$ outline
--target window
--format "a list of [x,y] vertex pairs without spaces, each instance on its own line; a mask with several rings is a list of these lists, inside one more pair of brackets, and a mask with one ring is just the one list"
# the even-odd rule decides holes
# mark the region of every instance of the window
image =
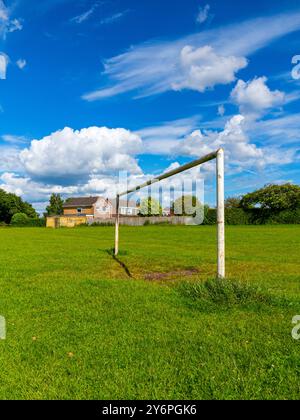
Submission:
[[77,213],[80,214],[82,213],[82,208],[77,208]]

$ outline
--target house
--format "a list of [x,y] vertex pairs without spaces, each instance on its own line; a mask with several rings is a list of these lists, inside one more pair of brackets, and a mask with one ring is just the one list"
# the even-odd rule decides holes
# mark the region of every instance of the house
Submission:
[[171,209],[169,208],[164,208],[162,212],[162,215],[167,217],[171,216]]
[[[67,200],[63,206],[64,216],[70,217],[79,216],[84,216],[88,219],[109,219],[113,218],[116,214],[116,199],[109,200],[102,197],[80,197],[78,198],[71,198]],[[135,201],[125,200],[120,200],[120,209],[119,211],[121,216],[137,216],[139,211]]]
[[102,197],[81,197],[77,198],[71,198],[66,201],[63,206],[64,216],[70,217],[79,216],[85,216],[87,219],[92,218],[112,218],[113,214],[112,209],[112,205],[109,200]]
[[[139,208],[137,206],[136,202],[132,200],[124,200],[120,199],[119,206],[119,214],[122,216],[138,216],[139,212]],[[112,205],[112,212],[115,217],[116,213],[116,199],[109,200]]]

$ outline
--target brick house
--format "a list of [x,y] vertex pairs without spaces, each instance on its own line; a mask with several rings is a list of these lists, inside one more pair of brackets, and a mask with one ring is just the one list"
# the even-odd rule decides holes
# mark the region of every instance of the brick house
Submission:
[[[85,216],[88,218],[100,219],[101,218],[109,219],[115,216],[116,212],[116,199],[111,200],[100,197],[80,197],[78,198],[71,198],[67,200],[63,206],[64,216],[74,217],[75,216]],[[139,211],[138,207],[134,201],[126,200],[120,200],[120,215],[125,216],[137,216]]]
[[102,197],[80,197],[78,198],[71,198],[66,201],[63,206],[64,216],[85,216],[88,218],[112,218],[112,206],[109,200]]

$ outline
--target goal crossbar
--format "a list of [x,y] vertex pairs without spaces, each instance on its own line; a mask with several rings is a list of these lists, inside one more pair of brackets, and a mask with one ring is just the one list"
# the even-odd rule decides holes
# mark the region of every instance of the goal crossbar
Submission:
[[115,234],[115,247],[114,252],[116,257],[119,252],[119,243],[120,201],[120,197],[131,194],[154,184],[205,163],[216,159],[217,174],[217,224],[218,236],[217,234],[218,242],[218,278],[225,278],[225,209],[224,202],[225,198],[224,181],[224,149],[220,149],[215,152],[209,154],[203,157],[181,166],[154,178],[138,186],[123,192],[116,195],[116,211]]

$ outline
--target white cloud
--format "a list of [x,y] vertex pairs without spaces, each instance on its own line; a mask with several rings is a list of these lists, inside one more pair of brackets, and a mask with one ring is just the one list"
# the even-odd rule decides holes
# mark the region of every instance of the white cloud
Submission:
[[0,79],[5,80],[6,78],[7,68],[9,61],[9,59],[7,55],[3,53],[0,53]]
[[200,118],[198,115],[193,117],[175,120],[173,121],[169,121],[159,125],[155,125],[151,127],[147,127],[136,132],[142,138],[143,142],[143,149],[144,153],[155,154],[170,154],[171,149],[176,146],[179,139],[182,139],[189,135],[199,124]]
[[196,21],[200,24],[204,23],[208,18],[209,17],[210,5],[209,6],[208,4],[203,7],[199,7],[199,10]]
[[184,74],[182,82],[173,84],[173,89],[176,90],[189,89],[203,92],[219,84],[228,84],[232,82],[236,79],[235,74],[240,70],[247,66],[247,61],[244,57],[226,56],[218,55],[211,46],[206,46],[196,49],[190,46],[185,46],[181,52],[181,61],[182,73]]
[[128,10],[125,11],[117,13],[114,14],[101,20],[101,25],[110,24],[111,24],[123,18],[126,13],[127,15],[128,11]]
[[[191,46],[194,52],[206,46],[210,46],[218,57],[238,57],[245,58],[279,38],[292,32],[300,29],[300,12],[294,12],[288,13],[253,19],[244,22],[204,31],[173,41],[153,41],[133,47],[123,54],[111,58],[105,61],[105,67],[103,77],[107,77],[107,85],[83,96],[85,100],[91,101],[113,96],[126,92],[135,91],[135,97],[148,96],[165,92],[171,90],[176,86],[186,86],[194,88],[194,83],[187,82],[187,76],[196,79],[191,68],[182,67],[182,58],[181,53],[185,46]],[[199,64],[192,62],[191,66],[196,66],[196,77],[199,72]],[[226,63],[229,68],[235,68],[231,61],[227,59]],[[225,79],[229,80],[234,77],[232,73]],[[196,89],[199,90],[199,86],[196,82]],[[217,71],[214,66],[213,71]]]
[[97,7],[97,5],[95,5],[89,9],[85,12],[81,14],[70,19],[70,22],[74,22],[78,24],[80,24],[88,20],[94,13]]
[[25,68],[27,64],[26,60],[24,59],[18,59],[16,63],[17,65],[21,70]]
[[28,149],[24,149],[20,154],[20,159],[26,172],[34,179],[40,179],[47,180],[48,183],[64,182],[70,185],[74,182],[80,182],[84,183],[91,175],[115,173],[120,170],[126,170],[132,173],[140,173],[141,171],[134,156],[140,152],[142,146],[142,142],[138,135],[132,133],[124,129],[109,129],[105,127],[90,127],[79,131],[68,128],[56,132],[40,140],[34,140]]
[[225,106],[222,104],[223,105],[219,105],[218,110],[218,115],[222,117],[225,115],[226,111]]
[[8,10],[5,5],[3,1],[1,0],[0,1],[0,21],[8,21],[9,17]]
[[231,93],[231,97],[234,102],[239,106],[240,112],[247,115],[251,115],[258,116],[268,110],[279,106],[283,105],[285,101],[285,94],[279,90],[271,91],[267,85],[267,77],[260,77],[247,82],[242,81],[244,80],[239,80],[237,84]]
[[292,149],[283,151],[280,147],[273,146],[272,149],[266,146],[260,147],[251,142],[248,133],[247,121],[243,115],[236,115],[227,122],[223,131],[219,132],[206,130],[202,132],[198,129],[184,139],[179,141],[172,151],[179,156],[183,155],[196,157],[207,154],[221,147],[225,149],[227,165],[240,171],[247,169],[262,169],[267,165],[280,165],[292,163],[296,151]]
[[12,11],[4,4],[3,0],[0,0],[0,36],[4,39],[6,38],[7,34],[7,33],[11,33],[13,32],[22,30],[23,28],[22,20],[18,19],[15,18],[11,19],[11,15]]
[[2,140],[7,143],[14,144],[21,144],[28,143],[28,139],[24,136],[20,136],[8,134],[5,134],[1,136],[1,140]]
[[22,165],[19,158],[20,150],[19,148],[14,145],[1,145],[0,148],[1,161],[0,162],[0,174],[1,172],[10,171],[22,171]]
[[19,19],[14,19],[10,21],[7,27],[7,32],[11,33],[17,31],[21,31],[23,28],[23,24],[21,20]]

